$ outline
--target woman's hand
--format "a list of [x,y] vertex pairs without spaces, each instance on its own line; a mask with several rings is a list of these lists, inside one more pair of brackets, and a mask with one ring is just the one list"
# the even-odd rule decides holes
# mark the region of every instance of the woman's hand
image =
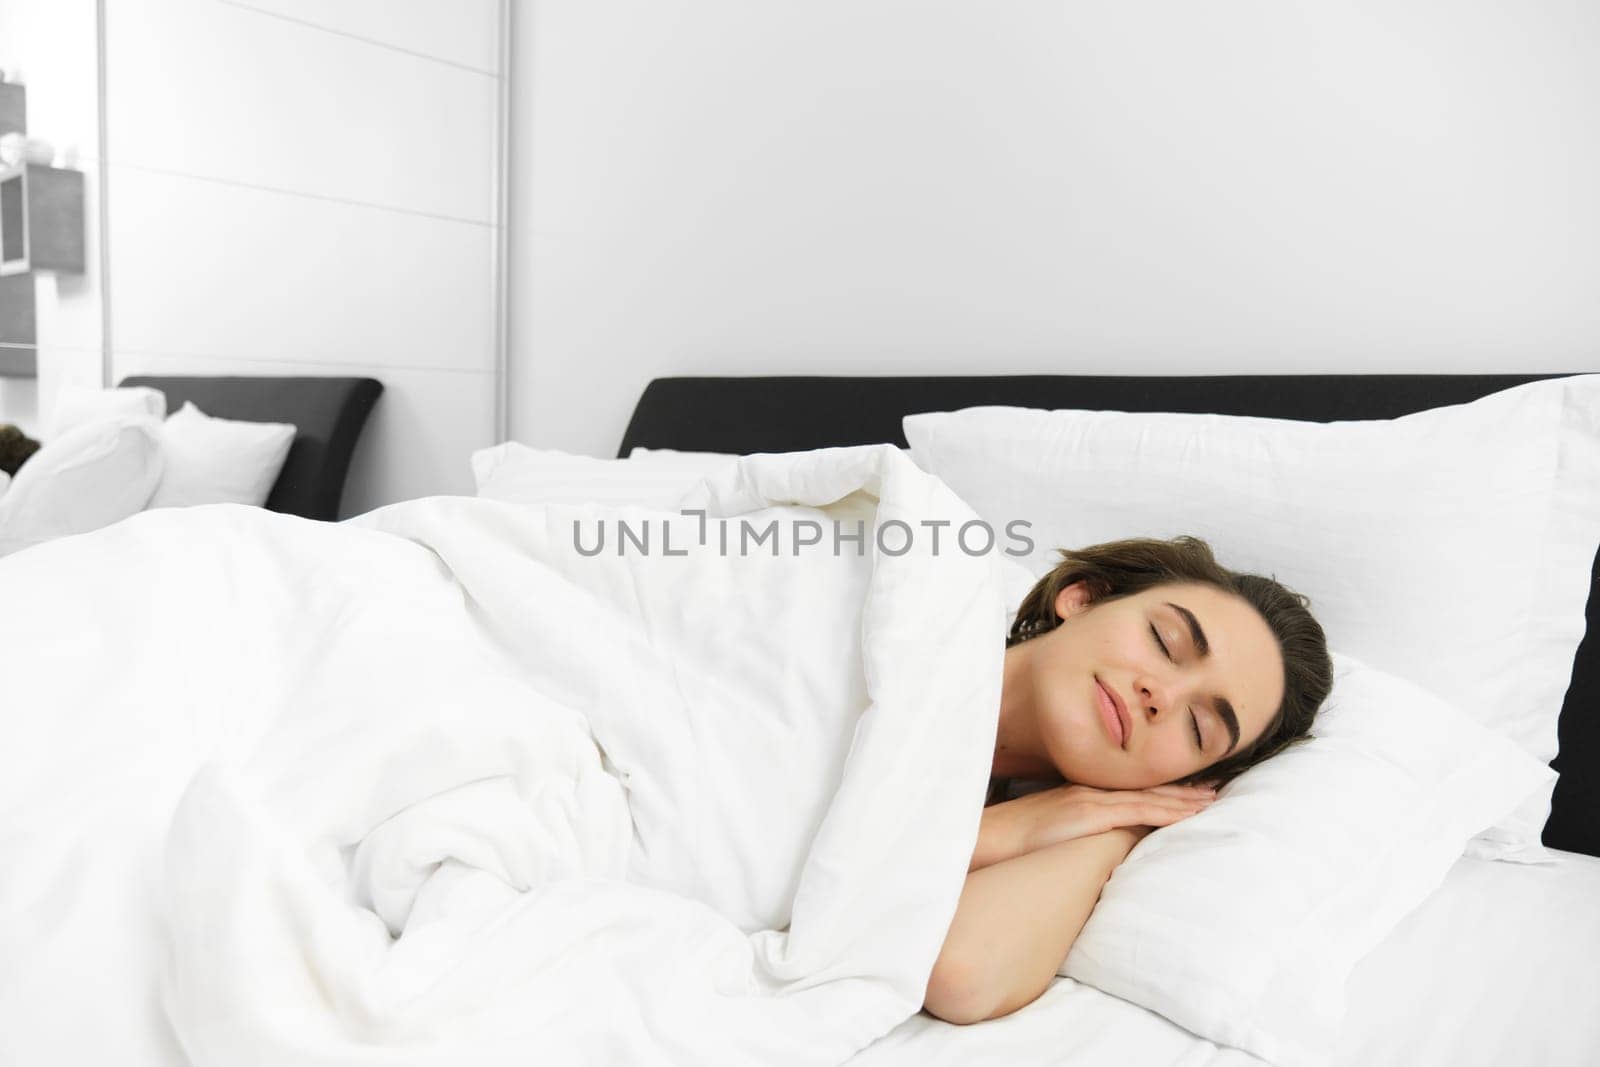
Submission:
[[1142,790],[1103,790],[1083,785],[1069,784],[1031,793],[1006,803],[1017,806],[1014,816],[1021,829],[1021,851],[1028,852],[1066,841],[1124,827],[1152,829],[1170,825],[1202,810],[1215,799],[1215,791],[1205,786],[1164,785]]
[[1215,793],[1207,786],[1163,785],[1144,790],[1103,790],[1088,786],[1068,784],[1034,792],[983,809],[979,835],[969,866],[970,872],[1050,845],[1124,828],[1159,828],[1202,810],[1214,799]]

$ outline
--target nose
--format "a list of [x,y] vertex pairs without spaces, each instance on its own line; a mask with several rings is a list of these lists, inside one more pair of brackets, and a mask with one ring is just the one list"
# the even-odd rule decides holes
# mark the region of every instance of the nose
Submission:
[[1146,714],[1151,718],[1163,717],[1164,712],[1175,705],[1171,682],[1151,676],[1145,676],[1137,681],[1135,685],[1137,695]]

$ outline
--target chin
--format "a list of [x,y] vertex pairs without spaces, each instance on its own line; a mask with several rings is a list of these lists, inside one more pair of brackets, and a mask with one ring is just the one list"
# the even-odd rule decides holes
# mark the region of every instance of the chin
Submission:
[[1082,784],[1105,790],[1136,790],[1148,788],[1159,783],[1154,780],[1131,779],[1125,775],[1099,776],[1090,775],[1078,782]]
[[1150,788],[1172,780],[1123,761],[1117,761],[1116,765],[1099,754],[1078,752],[1067,754],[1056,762],[1058,770],[1068,782],[1108,790],[1133,790]]
[[1107,766],[1107,760],[1096,758],[1089,753],[1068,753],[1065,758],[1056,761],[1057,770],[1067,782],[1103,789],[1117,789],[1140,788],[1126,784],[1129,768],[1115,768]]

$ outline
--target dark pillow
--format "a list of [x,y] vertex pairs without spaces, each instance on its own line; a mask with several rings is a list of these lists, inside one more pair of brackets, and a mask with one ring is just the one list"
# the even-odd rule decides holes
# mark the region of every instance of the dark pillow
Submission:
[[17,426],[9,424],[0,424],[0,470],[14,477],[21,465],[40,448],[40,442],[32,439]]

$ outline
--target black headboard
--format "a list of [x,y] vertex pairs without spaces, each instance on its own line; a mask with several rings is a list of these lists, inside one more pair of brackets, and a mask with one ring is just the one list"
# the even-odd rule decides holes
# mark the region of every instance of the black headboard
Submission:
[[190,400],[207,415],[236,420],[295,424],[297,434],[265,505],[270,510],[328,521],[337,519],[340,500],[352,454],[366,420],[383,389],[381,382],[371,378],[230,376],[212,377],[132,376],[122,380],[121,387],[149,386],[165,393],[169,414]]
[[[900,420],[907,414],[982,405],[1232,414],[1320,421],[1391,418],[1432,407],[1467,402],[1511,386],[1560,374],[1530,375],[1358,375],[1153,377],[1061,376],[663,378],[650,382],[637,404],[618,453],[624,458],[636,447],[736,453],[804,450],[819,447],[889,442],[905,446]],[[1600,557],[1598,553],[1591,576],[1586,635],[1578,650],[1560,721],[1560,753],[1551,765],[1561,772],[1543,842],[1552,847],[1600,856],[1600,595]]]

